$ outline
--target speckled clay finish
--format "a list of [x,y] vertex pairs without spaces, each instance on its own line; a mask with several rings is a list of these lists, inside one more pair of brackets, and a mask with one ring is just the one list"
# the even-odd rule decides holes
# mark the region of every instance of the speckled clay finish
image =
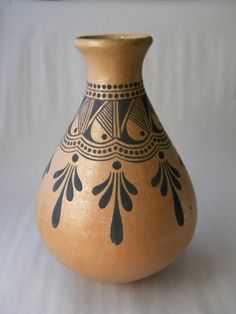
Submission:
[[65,265],[74,271],[99,281],[118,283],[130,282],[152,275],[170,264],[186,247],[192,238],[196,222],[196,201],[193,188],[185,166],[155,113],[145,91],[142,79],[142,65],[144,57],[153,39],[148,35],[102,35],[100,36],[84,36],[75,39],[75,43],[88,64],[88,80],[84,98],[78,112],[52,157],[44,173],[38,195],[37,208],[37,221],[41,235],[51,252]]

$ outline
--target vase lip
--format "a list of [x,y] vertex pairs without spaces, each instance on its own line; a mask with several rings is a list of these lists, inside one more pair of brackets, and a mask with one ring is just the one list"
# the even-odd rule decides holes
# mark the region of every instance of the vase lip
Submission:
[[140,45],[146,45],[150,46],[153,41],[153,40],[152,36],[146,34],[132,33],[117,33],[113,34],[103,34],[85,35],[76,37],[74,41],[75,45],[76,46],[80,48],[81,47],[101,47],[123,45],[121,46]]

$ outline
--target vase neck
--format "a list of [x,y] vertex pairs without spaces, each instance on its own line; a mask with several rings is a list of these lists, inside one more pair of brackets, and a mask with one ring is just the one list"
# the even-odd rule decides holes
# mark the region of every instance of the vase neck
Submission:
[[152,42],[152,38],[150,36],[140,35],[101,35],[99,36],[87,36],[76,38],[75,43],[76,46],[84,57],[87,63],[88,69],[88,82],[98,85],[110,85],[115,86],[131,84],[141,82],[142,78],[142,64],[147,51]]
[[101,83],[87,82],[87,87],[84,95],[90,98],[106,100],[115,100],[130,99],[135,97],[139,97],[145,94],[145,90],[142,79],[137,81],[126,83],[111,84]]

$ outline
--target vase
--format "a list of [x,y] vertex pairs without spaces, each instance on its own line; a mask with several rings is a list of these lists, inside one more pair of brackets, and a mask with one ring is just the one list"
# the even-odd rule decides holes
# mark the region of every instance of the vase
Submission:
[[195,195],[189,175],[180,157],[155,112],[145,91],[142,78],[142,64],[146,53],[152,42],[152,37],[146,35],[126,34],[86,36],[75,38],[75,45],[85,59],[88,67],[88,79],[84,97],[76,115],[52,157],[44,172],[37,199],[37,223],[44,242],[57,259],[73,271],[98,281],[121,283],[136,281],[156,273],[171,263],[188,245],[193,235],[196,223],[197,212]]

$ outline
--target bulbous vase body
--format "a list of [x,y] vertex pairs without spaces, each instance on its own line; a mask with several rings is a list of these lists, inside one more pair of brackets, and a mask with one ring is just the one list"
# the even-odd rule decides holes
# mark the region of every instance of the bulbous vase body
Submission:
[[74,42],[88,63],[88,80],[84,98],[77,113],[47,166],[39,190],[37,204],[37,221],[40,232],[47,246],[62,263],[74,271],[99,281],[118,283],[134,281],[152,275],[167,266],[181,253],[191,240],[196,225],[196,202],[193,187],[186,169],[181,159],[158,118],[146,94],[142,79],[142,61],[153,39],[149,36],[133,35],[80,36]]

